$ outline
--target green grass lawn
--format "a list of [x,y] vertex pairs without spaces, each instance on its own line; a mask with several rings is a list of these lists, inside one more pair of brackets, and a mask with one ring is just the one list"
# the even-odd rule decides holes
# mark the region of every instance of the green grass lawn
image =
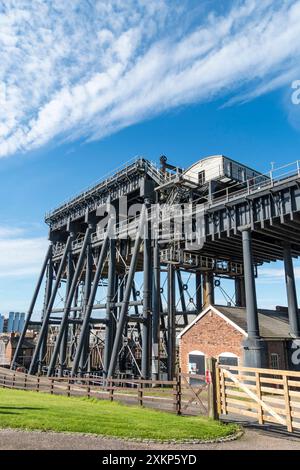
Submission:
[[236,425],[230,424],[226,425],[203,417],[181,417],[174,414],[133,406],[128,406],[115,402],[84,398],[58,396],[42,393],[4,389],[0,389],[0,428],[8,427],[35,430],[51,430],[61,432],[79,432],[126,438],[138,438],[164,440],[175,439],[199,439],[204,440],[227,436],[233,433],[238,429]]

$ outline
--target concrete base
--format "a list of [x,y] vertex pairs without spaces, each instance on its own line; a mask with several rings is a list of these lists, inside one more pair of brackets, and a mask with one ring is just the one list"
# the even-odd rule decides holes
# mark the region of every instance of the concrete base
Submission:
[[243,355],[243,365],[246,367],[250,367],[265,368],[268,366],[267,355],[267,346],[265,341],[261,339],[257,338],[248,338],[243,341],[244,354]]

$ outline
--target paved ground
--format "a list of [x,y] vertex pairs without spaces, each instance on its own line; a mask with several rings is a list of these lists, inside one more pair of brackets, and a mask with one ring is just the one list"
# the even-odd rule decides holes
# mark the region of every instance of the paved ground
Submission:
[[289,435],[275,435],[264,431],[252,429],[246,429],[244,435],[238,440],[229,442],[212,444],[183,445],[165,444],[157,444],[128,442],[116,439],[96,437],[84,435],[47,432],[30,432],[7,429],[8,430],[0,430],[0,450],[22,450],[26,449],[36,450],[41,449],[62,450],[135,450],[140,449],[147,450],[168,449],[177,450],[206,450],[237,449],[254,450],[258,449],[269,450],[300,450],[300,438]]

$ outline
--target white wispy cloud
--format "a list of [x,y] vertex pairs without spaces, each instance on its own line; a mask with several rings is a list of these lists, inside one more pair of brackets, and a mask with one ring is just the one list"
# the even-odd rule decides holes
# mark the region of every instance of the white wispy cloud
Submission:
[[[267,265],[258,268],[258,276],[257,281],[258,285],[265,285],[280,284],[285,287],[285,275],[284,268],[282,263],[276,263],[273,267],[271,264],[268,268]],[[297,260],[294,264],[294,268],[295,280],[297,284],[299,284],[300,276],[300,268],[299,263]]]
[[48,242],[46,238],[42,237],[29,237],[25,229],[5,226],[0,226],[0,277],[5,278],[22,278],[35,275],[39,272],[43,258],[44,258]]
[[186,13],[184,22],[182,15],[189,10],[190,1],[146,0],[64,0],[6,0],[0,4],[0,157],[40,147],[52,140],[99,139],[118,130],[178,106],[223,97],[225,102],[232,103],[248,100],[286,84],[300,72],[300,0],[250,0],[227,2],[227,9],[222,14],[207,10],[194,19]]

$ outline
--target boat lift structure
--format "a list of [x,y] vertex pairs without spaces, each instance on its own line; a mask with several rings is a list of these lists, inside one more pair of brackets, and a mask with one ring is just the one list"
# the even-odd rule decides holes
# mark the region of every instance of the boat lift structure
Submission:
[[[264,175],[221,154],[201,160],[185,170],[170,164],[164,156],[160,158],[160,168],[144,158],[136,159],[47,214],[45,220],[49,227],[49,244],[11,367],[16,368],[19,364],[20,351],[27,332],[34,324],[40,327],[29,371],[30,374],[45,372],[48,376],[68,374],[74,376],[95,372],[105,377],[126,376],[159,379],[166,373],[169,380],[174,377],[177,359],[176,336],[204,307],[214,303],[214,290],[221,276],[235,281],[235,305],[247,307],[248,338],[245,342],[245,364],[260,367],[264,365],[264,345],[259,333],[255,281],[258,266],[266,262],[284,260],[291,337],[300,338],[299,317],[292,258],[300,255],[300,180],[299,161]],[[40,320],[33,320],[35,305],[43,285],[45,285],[43,310]],[[94,347],[99,349],[99,360],[95,368],[90,359]]]

